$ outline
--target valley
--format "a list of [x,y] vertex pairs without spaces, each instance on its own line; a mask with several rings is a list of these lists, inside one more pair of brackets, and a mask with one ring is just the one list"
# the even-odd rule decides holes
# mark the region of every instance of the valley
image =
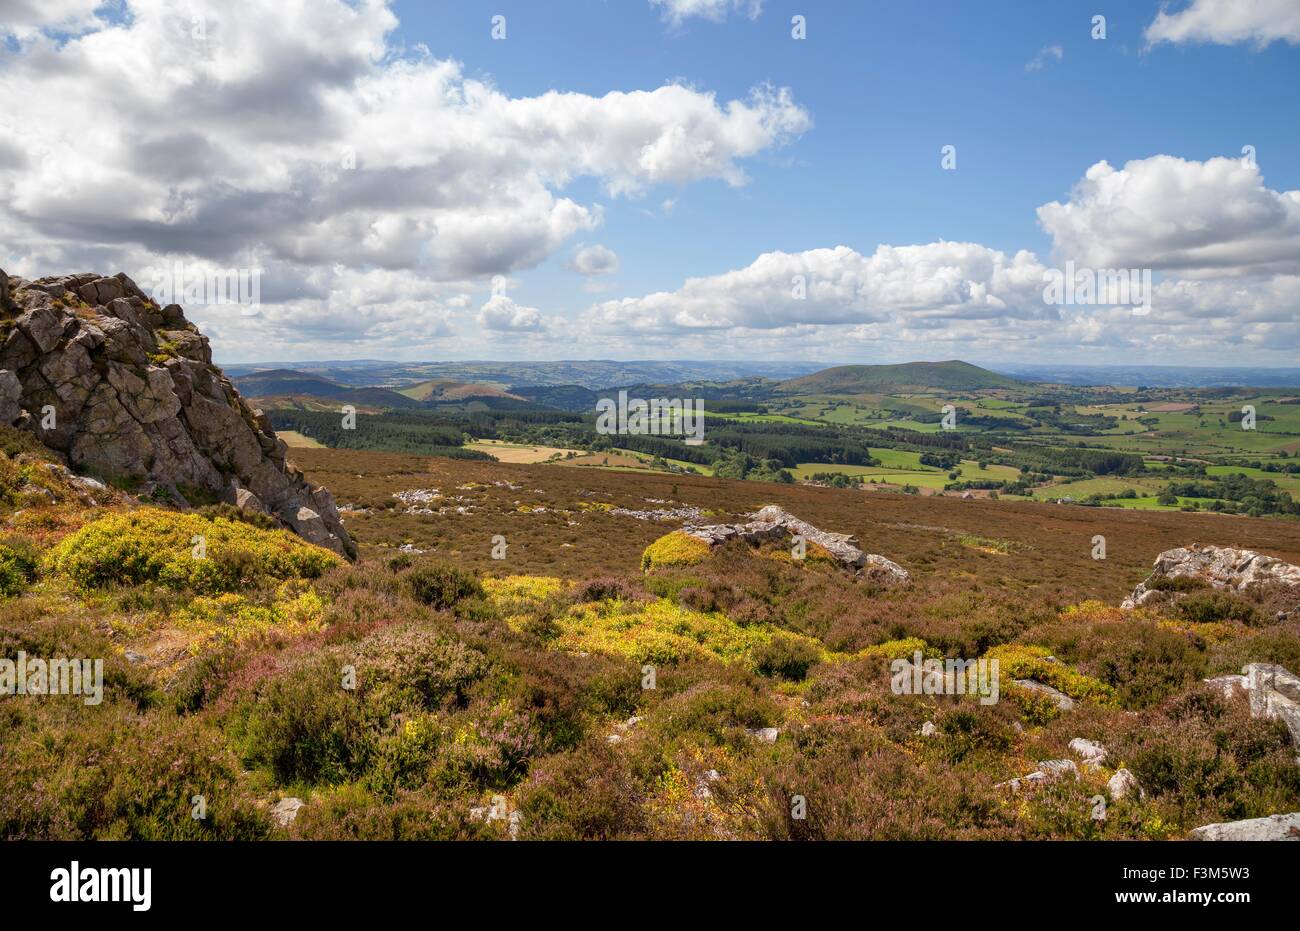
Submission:
[[[322,376],[282,370],[237,377],[279,427],[328,446],[570,464],[783,482],[809,482],[922,495],[950,495],[1149,510],[1204,510],[1251,515],[1295,516],[1300,485],[1300,400],[1293,389],[1234,387],[1177,388],[1088,386],[1023,381],[958,361],[936,363],[842,366],[778,382],[760,377],[592,388],[586,385],[531,387],[510,382],[513,363],[497,363],[491,373],[501,381],[489,385],[447,380],[371,388],[328,387],[316,395],[288,394]],[[705,445],[690,449],[680,438],[657,436],[602,436],[596,428],[595,401],[624,389],[634,397],[701,397],[706,409]],[[343,434],[335,423],[345,400],[359,396],[371,402],[354,408],[362,418],[354,434]],[[383,407],[384,392],[402,399],[399,408]],[[535,366],[514,376],[538,377]]]

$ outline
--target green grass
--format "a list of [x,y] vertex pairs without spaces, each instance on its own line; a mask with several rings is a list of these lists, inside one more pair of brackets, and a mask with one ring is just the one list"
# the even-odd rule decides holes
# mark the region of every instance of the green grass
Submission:
[[1231,474],[1240,474],[1255,479],[1262,479],[1274,481],[1278,487],[1289,492],[1294,496],[1300,495],[1300,475],[1264,471],[1250,467],[1230,465],[1216,465],[1205,468],[1208,476],[1221,476]]

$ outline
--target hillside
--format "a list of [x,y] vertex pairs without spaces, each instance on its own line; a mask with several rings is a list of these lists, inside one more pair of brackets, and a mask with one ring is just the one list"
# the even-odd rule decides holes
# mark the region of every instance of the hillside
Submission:
[[[0,837],[8,839],[1182,839],[1300,808],[1300,613],[1300,522],[941,497],[595,468],[578,456],[534,465],[345,449],[297,448],[289,464],[283,441],[210,362],[207,342],[176,305],[156,306],[126,276],[10,280],[0,273],[0,401],[0,684],[31,658],[86,657],[77,676],[23,678],[28,694],[0,699]],[[453,447],[462,431],[424,410],[389,418]],[[300,422],[342,430],[334,413],[279,412]],[[949,678],[969,666],[984,670],[981,686],[948,687]],[[559,428],[571,414],[533,412],[537,423]]]
[[286,399],[306,399],[294,403],[331,402],[334,410],[343,404],[364,405],[375,408],[411,409],[420,407],[419,401],[393,390],[380,387],[354,387],[312,374],[295,370],[280,369],[240,375],[232,378],[233,383],[247,397],[261,399],[275,399],[277,404],[286,403]]
[[922,392],[934,390],[970,390],[1025,387],[1025,383],[961,361],[953,360],[942,362],[914,362],[892,365],[850,365],[834,367],[809,375],[784,381],[778,385],[777,391],[784,394],[852,395],[877,392]]
[[396,389],[396,391],[407,398],[422,402],[437,401],[459,401],[476,398],[502,398],[524,400],[520,396],[506,391],[494,385],[458,381],[453,379],[432,379]]
[[0,319],[6,337],[0,349],[0,424],[27,431],[79,473],[118,485],[144,497],[185,507],[219,501],[260,516],[340,554],[352,555],[353,549],[328,490],[310,485],[286,459],[286,450],[263,413],[251,407],[212,361],[209,343],[175,303],[160,307],[125,274],[108,277],[92,273],[47,277],[32,281],[0,272]]

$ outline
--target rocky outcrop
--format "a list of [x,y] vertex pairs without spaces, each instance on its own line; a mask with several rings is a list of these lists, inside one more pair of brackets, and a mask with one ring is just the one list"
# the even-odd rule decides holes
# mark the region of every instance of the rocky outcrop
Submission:
[[262,413],[251,408],[213,363],[208,342],[175,303],[160,308],[125,275],[80,274],[29,281],[0,273],[0,422],[32,431],[45,445],[63,455],[74,472],[130,483],[138,494],[166,497],[183,506],[216,499],[271,515],[309,541],[353,557],[356,549],[342,525],[333,498],[325,488],[311,486],[286,458],[286,448]]
[[1211,824],[1196,828],[1188,833],[1188,840],[1207,841],[1300,841],[1300,811],[1232,822]]
[[857,545],[856,539],[851,535],[824,531],[792,515],[775,505],[768,505],[751,515],[747,523],[684,526],[681,532],[715,546],[733,539],[739,539],[749,543],[758,543],[798,535],[808,543],[819,545],[832,555],[840,564],[861,571],[874,580],[890,584],[908,584],[911,580],[910,574],[899,565],[882,556],[864,553]]
[[1215,677],[1204,681],[1228,699],[1243,694],[1249,699],[1252,717],[1281,720],[1287,727],[1299,755],[1300,753],[1300,677],[1278,664],[1253,663],[1243,667],[1242,674]]
[[1130,609],[1176,598],[1179,593],[1161,586],[1162,580],[1185,578],[1199,580],[1214,588],[1244,591],[1271,584],[1300,587],[1300,567],[1276,558],[1239,548],[1201,545],[1163,551],[1156,559],[1151,575],[1136,587],[1130,596],[1123,601],[1121,608]]

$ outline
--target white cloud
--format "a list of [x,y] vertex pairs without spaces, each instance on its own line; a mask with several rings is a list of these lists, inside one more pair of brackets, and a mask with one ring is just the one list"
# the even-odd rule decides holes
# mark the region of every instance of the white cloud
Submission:
[[0,37],[12,35],[22,39],[44,30],[58,30],[78,32],[91,27],[96,23],[95,10],[104,4],[104,0],[0,0]]
[[1054,241],[1054,259],[1090,268],[1151,268],[1167,274],[1155,281],[1148,315],[1136,315],[1131,306],[1056,305],[1044,302],[1046,264],[1028,250],[1010,254],[975,243],[940,242],[910,246],[883,245],[867,256],[845,246],[794,253],[766,252],[745,268],[687,280],[677,290],[597,303],[580,320],[605,351],[619,345],[641,354],[656,349],[691,358],[731,357],[742,344],[747,357],[827,359],[1004,358],[1108,362],[1118,355],[1223,365],[1226,354],[1274,365],[1292,364],[1300,345],[1300,192],[1279,193],[1265,188],[1256,170],[1233,158],[1197,162],[1157,155],[1114,169],[1104,162],[1093,165],[1067,202],[1043,205],[1038,216]]
[[[743,161],[791,141],[811,125],[787,89],[761,86],[744,99],[720,100],[706,91],[675,84],[596,96],[556,91],[516,98],[452,62],[396,47],[389,39],[398,22],[384,0],[246,0],[236,11],[221,0],[127,0],[121,21],[86,20],[87,4],[23,5],[1,0],[26,32],[0,63],[0,268],[29,276],[89,268],[132,273],[172,258],[265,268],[264,293],[292,295],[303,280],[326,292],[353,276],[406,275],[412,288],[438,302],[445,287],[537,266],[604,222],[604,205],[579,200],[565,190],[576,179],[594,179],[608,198],[641,197],[660,184],[679,186],[711,179],[737,186],[747,183]],[[218,323],[228,344],[248,345],[255,324]],[[75,18],[89,31],[74,36],[41,32]],[[373,321],[382,346],[386,324],[377,311],[354,322]],[[305,312],[315,306],[307,296],[289,299]]]
[[612,274],[618,271],[620,263],[619,256],[605,245],[582,246],[576,251],[569,264],[570,269],[584,276],[594,276]]
[[1028,251],[1012,256],[972,243],[938,242],[919,246],[880,246],[872,255],[863,255],[846,246],[795,253],[773,252],[763,254],[745,268],[709,277],[687,279],[680,290],[600,303],[588,311],[587,320],[596,327],[681,333],[738,328],[760,330],[802,325],[831,325],[881,322],[903,313],[917,320],[932,318],[986,319],[1051,314],[1042,301],[1044,266]]
[[1037,209],[1041,225],[1053,237],[1055,258],[1097,268],[1138,267],[1202,277],[1224,275],[1300,273],[1300,191],[1277,192],[1266,187],[1257,167],[1240,158],[1214,158],[1201,162],[1162,155],[1129,162],[1117,170],[1104,161],[1091,166],[1066,203],[1051,202]]
[[1063,59],[1063,47],[1059,45],[1051,45],[1043,48],[1028,62],[1025,65],[1025,71],[1035,71],[1042,70],[1049,61],[1053,59],[1059,61]]
[[663,18],[675,27],[682,25],[685,20],[693,18],[702,19],[713,22],[722,22],[733,12],[753,20],[758,18],[762,11],[763,0],[650,0],[651,5],[661,9]]
[[1148,43],[1154,45],[1162,42],[1231,44],[1249,42],[1261,48],[1277,40],[1300,45],[1300,4],[1293,0],[1193,0],[1188,6],[1172,14],[1162,9],[1144,33]]
[[541,329],[543,322],[542,313],[535,308],[519,305],[505,294],[494,294],[481,306],[477,319],[480,326],[487,330],[503,332],[534,331]]

